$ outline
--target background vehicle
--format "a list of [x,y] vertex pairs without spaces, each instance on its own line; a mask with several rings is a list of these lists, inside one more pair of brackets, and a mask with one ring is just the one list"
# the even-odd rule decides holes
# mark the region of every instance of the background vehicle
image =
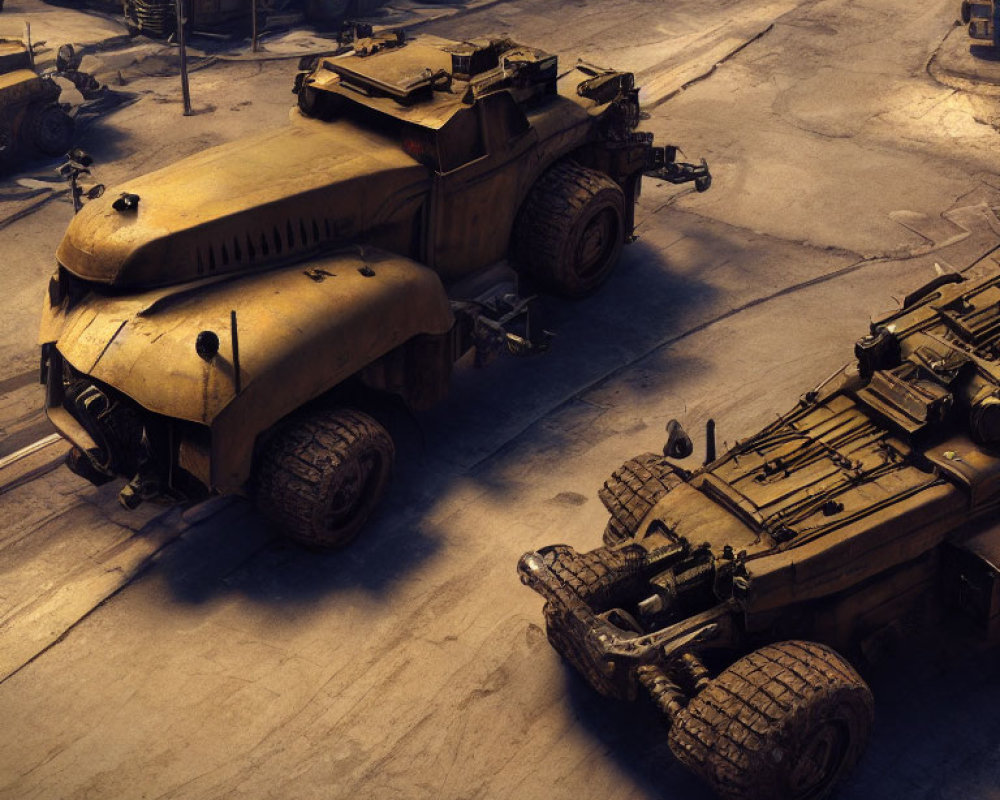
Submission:
[[[544,596],[549,641],[600,693],[620,700],[649,695],[670,723],[669,743],[673,753],[724,798],[823,798],[853,766],[865,748],[873,715],[872,693],[847,660],[831,648],[863,653],[878,645],[909,611],[936,597],[969,614],[989,638],[1000,633],[1000,530],[970,522],[996,514],[1000,492],[1000,275],[969,282],[954,273],[943,275],[907,297],[902,310],[878,321],[856,347],[857,363],[809,394],[777,421],[691,473],[654,453],[625,462],[600,493],[611,514],[603,547],[585,554],[560,544],[526,554],[518,564],[522,581]],[[690,441],[674,426],[664,452],[671,456],[690,455]]]
[[[257,0],[258,22],[263,29],[273,24],[286,24],[290,18],[305,18],[319,24],[339,26],[344,20],[373,15],[385,0],[307,0],[300,2],[293,0]],[[252,0],[186,0],[185,12],[189,27],[198,31],[247,33],[252,29]],[[124,21],[130,32],[156,38],[167,38],[177,30],[176,0],[122,0]]]
[[961,20],[968,28],[969,36],[977,42],[982,42],[1000,50],[1000,0],[963,0],[961,7]]
[[527,325],[531,301],[516,294],[519,274],[556,293],[577,297],[595,289],[609,276],[633,230],[633,206],[643,172],[708,188],[707,167],[673,163],[674,148],[652,147],[652,135],[635,132],[640,112],[631,74],[581,65],[558,76],[556,57],[506,40],[405,42],[400,33],[360,39],[348,57],[306,60],[295,82],[299,107],[289,127],[212,149],[120,186],[86,205],[73,220],[57,252],[59,266],[50,283],[40,335],[48,417],[74,445],[70,467],[97,482],[121,475],[129,481],[120,498],[129,507],[148,497],[246,491],[284,532],[305,543],[338,546],[355,535],[382,494],[393,458],[393,443],[383,427],[359,408],[373,393],[400,396],[411,408],[427,408],[446,393],[453,362],[474,347],[480,362],[504,346],[522,353],[543,346],[538,326]]
[[61,89],[50,77],[38,74],[35,70],[29,46],[20,40],[0,39],[0,171],[15,166],[20,160],[37,153],[49,156],[62,155],[71,147],[73,132],[73,119],[67,113],[68,106],[58,103]]

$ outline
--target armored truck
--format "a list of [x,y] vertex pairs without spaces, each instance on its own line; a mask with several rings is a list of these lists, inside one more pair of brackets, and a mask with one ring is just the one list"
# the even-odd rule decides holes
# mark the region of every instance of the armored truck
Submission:
[[31,50],[27,44],[17,39],[0,39],[0,172],[13,167],[26,158],[34,155],[59,156],[71,147],[74,123],[67,111],[68,106],[58,103],[61,89],[49,76],[39,74],[34,68]]
[[575,297],[593,291],[608,277],[633,233],[635,203],[643,173],[705,190],[711,179],[705,164],[678,164],[674,147],[654,147],[651,134],[638,132],[639,107],[632,75],[580,63],[559,74],[556,56],[503,39],[454,42],[391,33],[361,38],[344,57],[305,58],[293,86],[299,100],[288,126],[205,151],[158,171],[130,180],[83,207],[62,239],[44,305],[40,337],[48,417],[71,443],[70,468],[96,482],[125,478],[121,501],[130,507],[147,498],[200,497],[207,492],[248,494],[280,529],[301,542],[319,546],[342,545],[358,532],[384,490],[394,455],[393,440],[366,409],[373,397],[398,396],[412,409],[426,408],[444,397],[454,361],[473,350],[481,363],[504,347],[520,354],[543,347],[540,326],[528,324],[531,300],[518,294],[519,277],[544,290]]
[[549,641],[599,694],[626,701],[646,695],[665,716],[672,753],[729,800],[801,800],[827,797],[864,751],[874,713],[870,689],[841,652],[873,655],[918,609],[940,603],[965,613],[985,637],[1000,635],[1000,530],[989,525],[1000,505],[1000,274],[970,280],[947,272],[905,298],[902,309],[875,322],[854,348],[858,359],[765,428],[691,472],[674,459],[691,454],[691,440],[673,423],[663,454],[648,453],[625,462],[599,492],[611,515],[602,547],[585,553],[561,544],[526,553],[517,565],[522,582],[542,594]]

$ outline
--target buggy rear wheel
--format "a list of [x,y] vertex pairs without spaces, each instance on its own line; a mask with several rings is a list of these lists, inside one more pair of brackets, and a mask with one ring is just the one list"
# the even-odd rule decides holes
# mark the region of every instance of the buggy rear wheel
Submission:
[[385,428],[368,415],[348,408],[293,418],[278,429],[266,442],[261,452],[255,476],[254,494],[260,511],[287,536],[309,546],[328,548],[343,546],[354,539],[373,511],[387,487],[394,457],[394,443]]
[[668,740],[674,755],[726,800],[820,800],[829,796],[838,781],[854,767],[867,745],[874,712],[871,690],[846,661],[831,649],[812,642],[790,641],[766,646],[738,660],[713,680],[675,716]]

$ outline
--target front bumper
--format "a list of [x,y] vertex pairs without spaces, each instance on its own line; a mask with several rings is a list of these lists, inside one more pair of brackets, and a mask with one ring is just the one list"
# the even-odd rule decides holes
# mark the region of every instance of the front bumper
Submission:
[[65,384],[63,379],[65,363],[60,353],[51,343],[42,346],[41,381],[45,386],[45,415],[62,436],[83,453],[100,450],[98,444],[86,429],[65,407]]
[[96,485],[100,485],[116,477],[129,481],[119,498],[126,507],[133,508],[141,501],[161,494],[165,482],[157,470],[151,442],[155,435],[150,435],[147,424],[149,415],[125,396],[74,370],[52,343],[42,347],[41,377],[45,385],[45,413],[60,434],[74,446],[67,458],[67,464],[72,471]]
[[636,671],[643,665],[664,665],[684,653],[710,648],[735,646],[737,635],[735,621],[739,608],[734,599],[724,602],[702,613],[693,615],[667,627],[644,634],[622,628],[612,622],[615,609],[598,613],[549,567],[550,548],[524,554],[518,562],[518,572],[522,583],[540,594],[546,600],[545,615],[550,643],[585,677],[595,690],[606,696],[630,700],[635,698],[639,685]]

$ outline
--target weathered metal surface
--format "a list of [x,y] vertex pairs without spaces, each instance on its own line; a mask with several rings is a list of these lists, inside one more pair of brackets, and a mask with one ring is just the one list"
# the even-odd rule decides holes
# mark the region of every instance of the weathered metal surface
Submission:
[[[73,220],[56,254],[61,264],[81,278],[118,287],[138,289],[300,261],[326,248],[362,238],[405,254],[412,252],[413,222],[431,180],[427,170],[400,149],[398,143],[373,131],[345,125],[335,127],[294,114],[295,125],[204,151],[165,168],[129,181],[86,206]],[[111,207],[123,191],[141,198],[135,213],[120,213]]]
[[961,20],[967,27],[969,37],[975,42],[982,42],[995,48],[1000,48],[1000,3],[995,0],[963,0],[961,7]]
[[0,75],[0,103],[20,103],[37,94],[43,86],[43,79],[30,69],[20,69]]
[[[41,339],[54,345],[76,370],[113,387],[155,414],[207,425],[212,429],[214,471],[213,484],[219,488],[239,486],[246,478],[250,447],[259,431],[415,335],[447,333],[454,320],[443,288],[434,271],[405,258],[370,248],[316,259],[279,270],[204,280],[199,284],[110,298],[92,292],[78,303],[45,308]],[[196,339],[202,330],[214,331],[222,344],[217,355],[206,361],[196,353]],[[229,314],[237,311],[242,392],[236,393]]]
[[40,75],[35,70],[30,45],[14,39],[0,39],[0,170],[19,164],[24,156],[39,153],[50,156],[63,155],[72,144],[73,120],[66,112],[68,105],[59,105],[61,89],[48,74]]

